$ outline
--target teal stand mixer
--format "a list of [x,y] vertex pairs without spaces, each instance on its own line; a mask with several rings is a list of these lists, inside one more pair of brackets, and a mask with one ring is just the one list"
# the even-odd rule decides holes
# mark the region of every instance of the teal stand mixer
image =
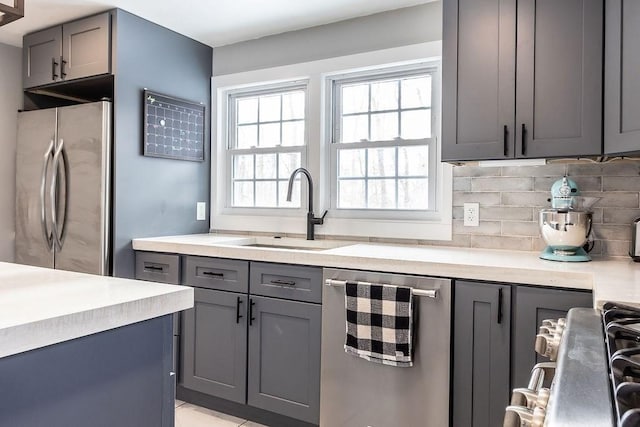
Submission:
[[551,208],[540,210],[539,222],[540,232],[547,246],[538,257],[546,260],[566,262],[584,262],[592,260],[584,248],[589,239],[591,232],[593,214],[591,208],[599,199],[594,197],[581,197],[578,187],[573,180],[566,176],[552,184],[551,190]]

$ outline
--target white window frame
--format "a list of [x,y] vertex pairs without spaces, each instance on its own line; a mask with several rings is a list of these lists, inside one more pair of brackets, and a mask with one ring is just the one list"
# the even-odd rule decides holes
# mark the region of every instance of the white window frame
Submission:
[[[227,208],[227,168],[225,152],[226,145],[227,117],[225,94],[231,90],[245,89],[270,84],[276,85],[298,81],[308,81],[307,98],[307,168],[314,179],[315,213],[319,215],[330,206],[329,201],[330,177],[328,173],[329,156],[327,118],[327,77],[359,71],[363,72],[383,67],[430,63],[438,61],[442,51],[442,41],[436,41],[308,62],[212,77],[212,144],[210,229],[228,231],[304,235],[306,229],[307,187],[305,180],[301,182],[301,209],[261,208]],[[439,153],[435,153],[438,159],[436,176],[439,190],[436,204],[438,211],[431,219],[379,218],[358,219],[338,217],[335,210],[329,212],[323,225],[316,227],[316,236],[372,237],[420,240],[452,240],[452,165],[439,162]],[[438,136],[437,151],[440,152]]]
[[[329,89],[327,93],[327,107],[326,116],[331,118],[326,124],[326,134],[329,135],[328,147],[330,185],[328,204],[334,217],[360,219],[400,219],[435,220],[439,219],[438,204],[438,164],[439,160],[437,139],[440,132],[439,126],[440,120],[440,83],[439,62],[430,62],[389,67],[381,67],[368,70],[328,75],[324,86]],[[340,87],[347,84],[397,78],[402,78],[429,74],[432,80],[431,103],[431,137],[417,140],[401,140],[360,142],[340,143],[339,136],[341,119],[340,110]],[[428,209],[424,210],[394,209],[375,209],[371,208],[351,209],[337,207],[338,180],[337,173],[339,149],[416,146],[417,145],[428,145]]]
[[[240,213],[249,213],[253,211],[261,212],[291,210],[301,208],[281,207],[263,207],[259,206],[247,207],[233,206],[233,155],[273,154],[290,153],[300,153],[301,159],[300,167],[307,167],[308,125],[308,80],[302,80],[275,84],[261,85],[253,87],[225,91],[227,116],[226,151],[226,206],[228,210]],[[299,146],[256,147],[252,148],[235,148],[236,136],[236,99],[248,97],[283,93],[298,90],[305,92],[305,115],[304,119],[305,125],[304,144]],[[276,174],[276,178],[268,181],[280,181]],[[260,181],[254,177],[252,181]],[[284,122],[281,117],[280,123]]]

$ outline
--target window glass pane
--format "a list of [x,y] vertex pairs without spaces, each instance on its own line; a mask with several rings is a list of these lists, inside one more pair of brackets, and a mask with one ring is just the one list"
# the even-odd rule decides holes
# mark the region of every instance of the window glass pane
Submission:
[[301,166],[301,153],[280,153],[279,156],[279,165],[278,178],[288,180],[290,176],[293,171]]
[[246,182],[247,181],[233,182],[233,206],[240,207],[249,207],[253,206],[253,181]]
[[237,100],[237,123],[256,123],[258,120],[258,98],[242,98]]
[[382,148],[368,149],[368,176],[375,177],[392,177],[396,175],[395,168],[396,163],[395,154],[395,147],[388,147],[386,148]]
[[431,76],[422,76],[424,77],[411,78],[402,80],[401,87],[401,95],[402,103],[401,107],[404,109],[409,108],[431,107]]
[[274,147],[280,145],[280,123],[273,123],[269,124],[260,124],[260,134],[259,138],[260,140],[259,147]]
[[305,91],[297,91],[288,93],[282,95],[282,120],[303,119],[305,116]]
[[365,149],[343,149],[338,151],[338,177],[365,177],[365,169],[366,161],[365,156],[366,152]]
[[305,125],[304,121],[295,121],[291,122],[282,122],[282,146],[300,146],[305,144]]
[[257,125],[244,125],[242,126],[238,126],[237,131],[237,135],[236,148],[244,149],[253,147],[257,145]]
[[390,110],[398,110],[398,81],[391,81],[387,82],[371,83],[371,111]]
[[259,181],[255,183],[256,191],[255,197],[256,201],[255,207],[277,207],[277,181]]
[[342,114],[358,113],[367,112],[369,107],[369,84],[360,84],[356,85],[342,86]]
[[286,199],[288,187],[288,181],[278,181],[279,191],[279,206],[283,207],[292,208],[300,208],[300,190],[301,192],[300,183],[300,179],[295,179],[292,190],[292,197],[291,202],[287,202]]
[[428,179],[398,179],[398,209],[419,209],[424,210],[428,208]]
[[340,180],[338,184],[338,208],[346,209],[353,208],[366,208],[365,195],[365,180]]
[[404,111],[401,113],[402,129],[401,137],[404,139],[416,139],[431,138],[431,109],[427,109],[425,110],[418,110]]
[[256,154],[255,159],[256,166],[255,169],[256,179],[272,179],[276,178],[276,154]]
[[259,102],[259,122],[274,121],[279,121],[281,116],[280,115],[280,110],[281,106],[280,103],[281,97],[278,93],[277,95],[273,95],[261,96]]
[[395,198],[395,179],[375,179],[373,180],[369,180],[368,185],[368,208],[379,209],[393,209],[396,207]]
[[379,113],[371,115],[371,141],[388,141],[398,137],[398,113]]
[[345,143],[352,142],[359,142],[364,140],[368,140],[368,115],[357,115],[355,116],[347,116],[342,118],[342,127],[341,142]]
[[398,176],[428,176],[428,147],[426,146],[417,146],[399,147],[398,152]]
[[233,158],[234,165],[233,168],[233,175],[234,179],[253,179],[253,155],[238,155]]

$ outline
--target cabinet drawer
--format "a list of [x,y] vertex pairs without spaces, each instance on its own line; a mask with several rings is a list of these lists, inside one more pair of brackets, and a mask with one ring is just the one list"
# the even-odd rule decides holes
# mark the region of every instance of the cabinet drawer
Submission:
[[251,294],[257,295],[268,296],[308,302],[320,303],[322,294],[322,269],[317,267],[298,266],[257,262],[251,262],[250,287]]
[[172,284],[179,284],[180,272],[180,268],[179,255],[175,254],[167,254],[161,253],[136,251],[136,279]]
[[219,290],[239,292],[248,292],[248,261],[243,261],[203,257],[191,256],[186,256],[184,263],[184,284],[191,286]]

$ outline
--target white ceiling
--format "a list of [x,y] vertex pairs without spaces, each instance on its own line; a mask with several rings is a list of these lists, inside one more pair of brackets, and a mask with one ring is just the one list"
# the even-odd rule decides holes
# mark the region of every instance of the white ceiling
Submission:
[[[118,7],[214,47],[236,42],[371,14],[430,2],[436,0],[181,0],[25,0],[25,17],[7,25],[0,27],[0,42],[17,46],[22,46],[22,35],[50,26],[111,8]],[[0,0],[0,2],[13,5],[12,0]]]

